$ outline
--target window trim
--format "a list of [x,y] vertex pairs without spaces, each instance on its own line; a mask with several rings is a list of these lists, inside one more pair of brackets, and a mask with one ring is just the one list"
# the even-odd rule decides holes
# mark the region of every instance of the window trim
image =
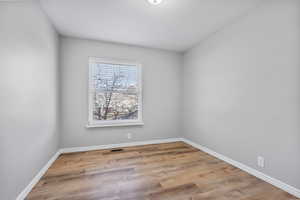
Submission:
[[[86,126],[87,128],[106,127],[127,126],[139,126],[144,125],[142,113],[143,109],[142,100],[143,102],[142,95],[142,66],[140,63],[123,59],[104,58],[96,57],[89,57],[88,62],[88,69],[89,73],[88,78],[88,122]],[[93,119],[93,105],[94,101],[93,94],[93,87],[92,75],[93,77],[92,67],[91,63],[96,63],[94,62],[103,63],[115,64],[124,65],[133,65],[137,67],[138,71],[138,80],[139,88],[138,101],[139,99],[138,106],[138,119],[136,120],[108,120],[104,121],[96,120]]]

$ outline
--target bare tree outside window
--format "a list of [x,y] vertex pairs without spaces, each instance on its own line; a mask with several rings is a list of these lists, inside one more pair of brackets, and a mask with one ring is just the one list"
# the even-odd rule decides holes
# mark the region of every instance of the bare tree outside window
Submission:
[[135,64],[124,64],[116,62],[96,62],[92,59],[92,63],[90,60],[90,105],[90,119],[93,123],[97,123],[109,125],[109,123],[115,124],[119,122],[122,124],[122,122],[130,123],[133,122],[141,122],[141,101],[140,71],[138,66]]

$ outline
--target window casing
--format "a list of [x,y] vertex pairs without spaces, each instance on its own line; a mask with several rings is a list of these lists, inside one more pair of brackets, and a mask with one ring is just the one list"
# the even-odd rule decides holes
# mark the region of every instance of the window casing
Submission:
[[141,65],[135,62],[113,59],[109,59],[90,57],[89,60],[89,98],[88,127],[124,126],[137,125],[143,125],[142,116],[142,78]]

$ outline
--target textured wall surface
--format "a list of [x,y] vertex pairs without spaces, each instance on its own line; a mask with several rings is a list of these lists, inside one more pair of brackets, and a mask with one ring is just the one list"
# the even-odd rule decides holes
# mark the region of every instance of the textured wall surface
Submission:
[[[300,164],[300,58],[300,1],[294,0],[271,0],[264,3],[253,12],[213,35],[205,41],[185,54],[184,65],[184,135],[189,139],[254,168],[300,189],[300,178],[299,174]],[[257,156],[265,156],[266,168],[256,168]]]
[[[62,125],[61,134],[62,147],[71,147],[95,145],[108,144],[156,139],[161,139],[177,137],[180,135],[180,115],[181,95],[180,91],[181,81],[182,54],[166,51],[136,47],[88,40],[82,40],[73,38],[63,37],[61,40],[61,93],[62,102],[61,109]],[[123,59],[136,61],[142,64],[143,100],[143,116],[144,126],[113,127],[105,128],[86,128],[88,117],[88,56]],[[130,140],[127,139],[127,133],[132,133],[133,138]]]
[[59,137],[58,132],[58,43],[58,36],[52,27],[36,2],[33,1],[15,2],[8,3],[0,2],[0,97],[1,101],[0,106],[0,183],[0,200],[10,200],[15,199],[20,192],[24,189],[38,172],[44,166],[57,150]]

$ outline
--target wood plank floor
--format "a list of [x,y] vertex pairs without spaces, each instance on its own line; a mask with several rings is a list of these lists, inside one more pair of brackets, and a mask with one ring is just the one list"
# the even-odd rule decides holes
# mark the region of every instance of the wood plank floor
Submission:
[[118,152],[112,152],[109,150],[101,150],[78,153],[64,154],[60,156],[30,193],[27,198],[29,200],[57,200],[61,199],[66,200],[294,200],[298,199],[281,190],[250,175],[230,165],[192,147],[182,142],[177,142],[165,144],[148,145],[124,148],[124,151]]

